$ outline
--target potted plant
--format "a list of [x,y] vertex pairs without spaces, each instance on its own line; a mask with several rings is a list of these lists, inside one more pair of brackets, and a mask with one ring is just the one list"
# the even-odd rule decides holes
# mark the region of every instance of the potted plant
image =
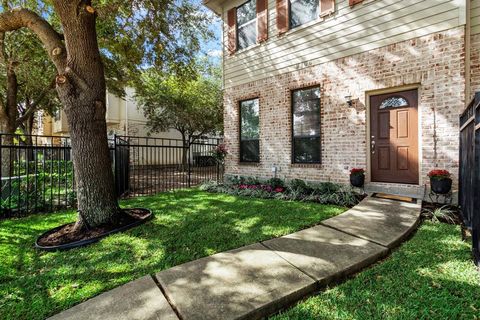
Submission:
[[361,168],[352,168],[350,172],[350,181],[352,186],[360,188],[364,186],[365,178],[365,170]]
[[452,185],[452,181],[450,172],[446,170],[431,170],[428,175],[430,179],[431,189],[434,193],[443,195],[446,194],[450,193]]
[[215,160],[216,160],[218,164],[223,165],[225,161],[225,159],[228,154],[228,150],[225,144],[223,143],[221,144],[220,144],[212,151],[212,155]]

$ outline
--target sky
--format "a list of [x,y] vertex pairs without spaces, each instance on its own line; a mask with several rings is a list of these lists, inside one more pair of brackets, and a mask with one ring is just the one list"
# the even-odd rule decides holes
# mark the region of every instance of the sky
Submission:
[[[215,33],[215,39],[204,43],[202,46],[202,52],[212,57],[216,57],[220,58],[222,53],[221,48],[221,20],[213,14],[214,13],[204,6],[201,7],[213,17],[216,17],[210,29]],[[203,0],[191,0],[196,3],[201,4]]]

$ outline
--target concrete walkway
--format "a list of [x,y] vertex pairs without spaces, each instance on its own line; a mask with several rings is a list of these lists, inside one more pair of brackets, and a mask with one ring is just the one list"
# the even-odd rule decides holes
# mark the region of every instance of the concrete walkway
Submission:
[[174,320],[207,319],[257,319],[274,313],[292,304],[300,299],[350,275],[386,256],[393,247],[401,243],[416,227],[420,218],[421,205],[368,197],[354,208],[336,217],[323,221],[320,225],[279,238],[221,253],[184,264],[132,282],[100,295],[61,313],[49,319],[143,320],[148,319]]

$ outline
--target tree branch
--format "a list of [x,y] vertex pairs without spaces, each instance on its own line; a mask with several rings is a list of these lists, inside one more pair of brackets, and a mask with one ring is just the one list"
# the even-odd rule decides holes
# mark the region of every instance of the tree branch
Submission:
[[48,22],[33,11],[23,8],[17,8],[0,14],[0,32],[5,33],[3,32],[15,31],[22,28],[27,28],[36,34],[43,44],[44,45],[48,55],[55,65],[58,73],[63,74],[66,67],[66,53],[65,46],[60,35]]
[[44,89],[40,94],[36,100],[31,104],[29,106],[23,114],[17,120],[16,119],[17,125],[21,125],[23,122],[29,118],[31,114],[32,114],[37,110],[40,105],[40,104],[45,98],[49,92],[55,88],[56,81],[54,78],[49,85],[49,86]]

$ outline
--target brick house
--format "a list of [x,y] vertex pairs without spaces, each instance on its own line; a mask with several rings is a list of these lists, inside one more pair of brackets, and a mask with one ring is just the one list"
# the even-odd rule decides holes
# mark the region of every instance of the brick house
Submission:
[[456,188],[458,177],[459,132],[458,117],[480,86],[480,0],[247,0],[205,0],[204,4],[223,18],[225,138],[230,153],[226,161],[226,175],[254,176],[267,178],[275,175],[282,178],[348,183],[349,170],[358,166],[367,170],[367,189],[402,194],[423,194],[428,172],[435,168],[447,169],[453,173]]

